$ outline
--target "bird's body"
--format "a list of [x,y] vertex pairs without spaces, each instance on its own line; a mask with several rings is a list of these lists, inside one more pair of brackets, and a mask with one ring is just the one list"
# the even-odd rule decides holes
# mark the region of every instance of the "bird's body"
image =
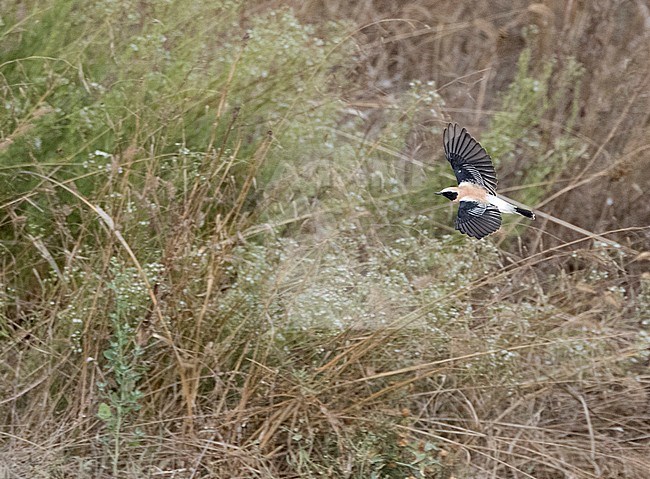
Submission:
[[456,221],[456,229],[467,235],[480,239],[498,230],[501,225],[501,213],[518,214],[532,219],[536,218],[533,212],[516,206],[496,196],[497,177],[491,160],[485,149],[464,129],[459,129],[457,124],[449,124],[443,134],[445,154],[453,169],[458,182],[458,187],[448,187],[437,193],[444,196],[453,202],[460,204]]
[[452,187],[446,188],[439,193],[450,192],[455,193],[455,197],[452,202],[457,203],[461,201],[473,201],[485,204],[495,205],[501,213],[517,213],[517,207],[500,198],[497,196],[490,194],[483,188],[474,184],[466,182],[461,182],[458,187]]

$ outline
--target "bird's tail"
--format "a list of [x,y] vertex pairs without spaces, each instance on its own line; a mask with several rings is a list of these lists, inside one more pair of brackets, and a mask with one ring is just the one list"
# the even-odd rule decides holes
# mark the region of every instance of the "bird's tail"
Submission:
[[535,218],[535,214],[531,211],[523,208],[517,207],[515,207],[515,212],[523,216],[534,220]]

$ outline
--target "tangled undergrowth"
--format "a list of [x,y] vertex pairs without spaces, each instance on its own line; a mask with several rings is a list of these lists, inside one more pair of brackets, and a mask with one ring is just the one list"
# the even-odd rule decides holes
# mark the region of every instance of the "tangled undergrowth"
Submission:
[[[0,278],[0,473],[1,477],[130,477],[537,478],[648,478],[650,443],[650,281],[647,246],[647,206],[618,222],[621,202],[632,200],[646,161],[647,122],[635,120],[644,85],[639,59],[633,56],[622,90],[607,92],[618,116],[602,121],[591,98],[594,83],[610,81],[580,48],[552,51],[548,33],[558,28],[570,47],[581,44],[571,32],[596,35],[585,26],[609,7],[574,6],[574,31],[551,23],[561,5],[517,5],[497,14],[479,1],[472,22],[460,21],[466,6],[446,4],[433,10],[426,0],[392,11],[389,2],[306,2],[289,7],[270,2],[152,2],[51,0],[17,5],[2,1],[0,73],[0,239],[3,251]],[[440,133],[449,119],[464,120],[495,156],[503,192],[538,209],[541,220],[526,226],[512,219],[486,241],[473,241],[454,233],[452,208],[432,198],[431,191],[453,181],[440,151]],[[581,202],[569,211],[565,197],[608,178],[612,186],[586,197],[593,203],[610,199],[599,218]],[[646,34],[633,20],[620,12],[610,20],[610,39]],[[613,175],[627,178],[629,189],[619,190]],[[628,110],[612,98],[624,90]],[[603,122],[612,134],[599,137]],[[515,49],[505,56],[502,41]]]

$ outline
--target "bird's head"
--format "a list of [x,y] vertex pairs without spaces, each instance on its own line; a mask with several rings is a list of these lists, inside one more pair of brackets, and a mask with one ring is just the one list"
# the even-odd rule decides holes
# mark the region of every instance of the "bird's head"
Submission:
[[449,187],[435,193],[435,194],[444,196],[445,197],[451,201],[453,201],[457,199],[458,195],[458,193],[454,187]]

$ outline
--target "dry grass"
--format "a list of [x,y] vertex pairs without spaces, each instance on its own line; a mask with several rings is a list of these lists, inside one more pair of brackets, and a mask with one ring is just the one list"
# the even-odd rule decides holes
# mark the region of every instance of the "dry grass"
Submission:
[[[560,104],[546,112],[539,125],[539,142],[532,148],[517,144],[517,167],[522,168],[530,161],[528,157],[553,150],[555,138],[567,133],[589,147],[553,189],[555,194],[536,205],[572,223],[597,231],[647,225],[650,219],[648,208],[640,204],[641,186],[649,183],[648,127],[650,102],[648,98],[650,54],[644,46],[650,36],[648,10],[643,2],[632,2],[621,9],[621,2],[611,1],[589,5],[561,2],[481,2],[477,3],[420,1],[399,5],[391,2],[369,1],[350,6],[347,2],[305,2],[298,10],[306,19],[314,21],[325,13],[338,18],[351,18],[361,26],[357,37],[360,41],[359,89],[350,101],[382,104],[413,79],[433,80],[445,99],[444,118],[453,118],[474,131],[487,124],[499,105],[499,96],[515,76],[515,66],[523,47],[528,44],[533,50],[533,68],[541,69],[544,61],[555,58],[557,70],[566,65],[568,57],[574,58],[586,68],[579,93],[579,112],[575,124],[570,124],[572,90],[566,90]],[[542,229],[562,238],[577,239],[570,232],[545,224]],[[647,235],[633,234],[634,241],[647,242]],[[515,180],[507,170],[501,184]],[[535,26],[536,33],[525,36],[525,27]],[[551,95],[557,86],[551,83]],[[428,153],[422,160],[431,161]]]
[[[115,11],[104,22],[92,23],[100,10],[82,9],[84,46],[45,52],[65,40],[45,27],[66,20],[35,8],[46,41],[29,39],[32,15],[11,4],[2,34],[13,57],[0,60],[3,98],[9,107],[0,119],[2,269],[0,273],[0,477],[351,478],[647,478],[650,474],[650,347],[649,205],[638,201],[650,180],[649,11],[643,2],[486,2],[292,2],[295,16],[282,14],[276,1],[217,11],[201,2],[175,10],[164,2],[138,5],[134,18]],[[498,152],[501,191],[540,210],[540,220],[524,229],[511,221],[488,241],[474,242],[451,233],[451,209],[432,200],[430,190],[452,181],[440,153],[439,129],[450,119],[463,124]],[[277,66],[271,53],[292,41],[292,56]],[[36,60],[18,47],[30,41],[44,50]]]

